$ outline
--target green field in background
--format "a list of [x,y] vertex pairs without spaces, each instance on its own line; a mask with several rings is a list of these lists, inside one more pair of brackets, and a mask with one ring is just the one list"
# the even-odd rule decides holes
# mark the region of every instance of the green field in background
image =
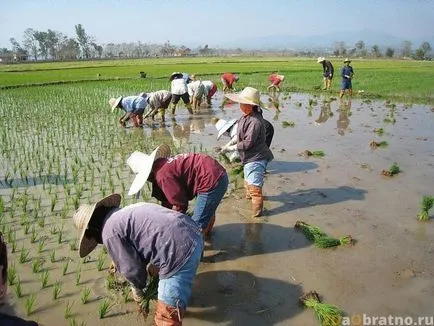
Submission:
[[[191,74],[201,74],[203,79],[210,79],[216,82],[221,89],[219,78],[221,73],[228,71],[240,73],[240,81],[236,85],[238,89],[248,85],[258,88],[264,92],[268,84],[267,75],[274,70],[286,76],[282,89],[284,91],[319,92],[318,88],[322,85],[322,66],[316,63],[316,58],[258,57],[229,57],[201,58],[164,58],[117,60],[84,61],[46,63],[32,63],[8,65],[0,65],[0,87],[6,87],[20,85],[34,85],[47,83],[118,79],[130,80],[135,84],[140,83],[139,72],[144,71],[147,75],[146,84],[142,78],[144,88],[152,84],[159,88],[169,88],[169,84],[166,78],[174,71],[187,72]],[[434,103],[434,62],[426,61],[398,60],[377,60],[353,59],[352,65],[355,71],[353,86],[355,96],[361,91],[360,96],[387,98],[408,102]],[[335,75],[332,92],[338,92],[340,85],[339,70],[343,65],[342,58],[330,58],[335,68]],[[143,89],[150,91],[156,89]]]

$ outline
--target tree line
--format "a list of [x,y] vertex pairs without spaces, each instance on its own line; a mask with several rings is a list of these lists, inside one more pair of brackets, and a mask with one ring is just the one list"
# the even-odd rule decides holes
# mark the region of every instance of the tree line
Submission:
[[[320,50],[312,51],[259,51],[246,51],[242,49],[214,49],[205,45],[193,50],[183,45],[175,46],[168,41],[163,44],[149,44],[138,42],[116,44],[110,43],[103,45],[97,44],[95,38],[89,35],[81,24],[76,24],[75,29],[75,37],[70,37],[60,32],[49,29],[45,31],[40,31],[28,28],[24,31],[21,44],[14,37],[10,37],[11,49],[0,47],[0,59],[5,62],[52,60],[61,61],[83,59],[108,58],[117,58],[121,57],[132,58],[161,56],[222,55],[233,54],[238,55],[247,54],[251,55],[260,54],[303,55],[311,55],[322,54]],[[418,48],[413,51],[411,41],[404,41],[399,50],[389,47],[382,51],[378,45],[367,47],[363,40],[359,40],[352,46],[347,46],[344,41],[334,42],[331,54],[338,56],[387,58],[398,57],[412,58],[418,60],[430,60],[431,46],[428,42],[423,42]]]

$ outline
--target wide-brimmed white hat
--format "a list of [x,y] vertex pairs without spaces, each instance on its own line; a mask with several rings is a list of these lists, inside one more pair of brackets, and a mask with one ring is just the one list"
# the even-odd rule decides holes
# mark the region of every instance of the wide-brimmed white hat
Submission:
[[235,102],[240,103],[254,105],[260,105],[260,94],[258,90],[254,88],[250,87],[245,87],[242,92],[238,94],[231,93],[227,94],[224,96]]
[[122,96],[121,96],[117,98],[112,98],[109,100],[109,104],[111,107],[112,112],[114,111],[122,99]]
[[127,160],[127,163],[131,169],[136,175],[130,188],[128,195],[134,195],[143,187],[147,180],[151,172],[154,161],[159,158],[164,158],[170,156],[170,147],[165,144],[160,145],[149,155],[143,153],[138,151],[133,152]]
[[321,63],[321,62],[325,61],[325,57],[318,57],[317,59],[317,63]]
[[183,78],[183,73],[181,72],[173,72],[169,77],[169,81],[171,81],[176,78]]
[[348,62],[351,63],[351,60],[349,58],[345,58],[344,62],[343,60],[344,63]]
[[237,121],[237,119],[232,119],[228,121],[227,121],[223,119],[220,119],[216,122],[215,126],[218,131],[217,140],[219,140],[224,133],[234,125]]
[[98,243],[97,243],[96,239],[90,236],[86,233],[88,226],[90,222],[93,218],[103,218],[103,216],[96,216],[94,213],[97,208],[102,206],[105,207],[111,207],[116,208],[120,206],[121,200],[121,196],[118,194],[112,194],[99,201],[95,204],[91,205],[81,205],[73,216],[73,223],[76,228],[81,232],[80,236],[79,245],[79,254],[81,258],[86,256],[95,249]]

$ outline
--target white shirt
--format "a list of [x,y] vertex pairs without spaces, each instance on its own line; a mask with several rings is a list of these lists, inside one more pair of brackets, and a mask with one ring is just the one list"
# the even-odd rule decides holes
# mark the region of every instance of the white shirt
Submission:
[[171,83],[171,93],[177,95],[182,95],[187,92],[187,85],[184,79],[180,78],[181,79],[174,79]]

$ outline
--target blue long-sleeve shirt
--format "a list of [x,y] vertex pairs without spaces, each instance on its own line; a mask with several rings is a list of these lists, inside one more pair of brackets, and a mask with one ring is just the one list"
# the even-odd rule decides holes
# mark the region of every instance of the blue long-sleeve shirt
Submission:
[[[350,66],[344,66],[341,70],[341,75],[343,79],[351,79],[353,76],[354,72],[352,67]],[[350,76],[350,78],[344,77],[346,76]]]
[[147,105],[147,103],[146,99],[140,96],[130,96],[126,97],[123,97],[120,104],[121,104],[122,109],[126,111],[128,113],[143,113]]
[[159,269],[159,278],[164,279],[170,277],[180,269],[191,256],[195,248],[203,240],[200,231],[196,223],[188,216],[156,204],[146,203],[138,203],[114,210],[104,223],[102,234],[103,243],[120,273],[132,284],[137,288],[143,289],[146,285],[147,276],[146,267],[149,262]]

